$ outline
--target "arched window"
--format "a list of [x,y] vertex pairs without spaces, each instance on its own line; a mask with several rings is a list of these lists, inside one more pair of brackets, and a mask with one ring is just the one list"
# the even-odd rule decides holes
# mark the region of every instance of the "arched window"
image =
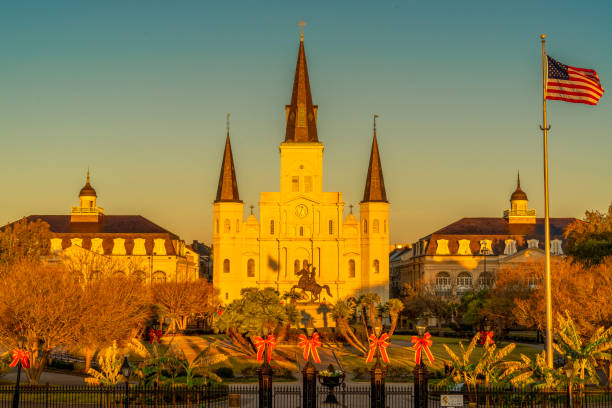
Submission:
[[294,262],[294,271],[296,275],[300,270],[300,263],[299,259],[296,259]]
[[373,272],[374,274],[378,274],[380,271],[380,269],[379,260],[375,259],[373,262]]
[[152,282],[155,283],[165,283],[166,281],[166,273],[162,271],[158,270],[152,273]]
[[333,220],[329,220],[328,227],[329,231],[329,235],[333,235],[334,231],[334,225]]
[[230,232],[231,226],[230,221],[229,219],[225,219],[224,224],[224,232]]
[[363,229],[365,234],[369,233],[368,232],[368,225],[367,220],[364,220],[364,224]]
[[379,220],[377,219],[376,218],[373,222],[372,227],[373,233],[379,233]]
[[223,272],[225,273],[229,273],[230,271],[230,260],[228,259],[224,259],[223,264]]
[[348,277],[353,278],[354,278],[356,273],[355,270],[355,260],[351,259],[348,263]]
[[250,277],[255,277],[255,263],[254,259],[249,259],[247,262],[247,276]]
[[219,221],[217,218],[216,223],[216,231],[217,233],[221,232],[219,230]]
[[240,220],[236,220],[236,226],[235,231],[238,232],[240,231]]
[[384,229],[383,227],[383,231],[386,235],[387,231],[387,222],[385,219],[383,222]]
[[450,295],[451,289],[451,275],[447,272],[440,272],[436,275],[435,282],[435,291],[438,296],[446,296]]
[[473,290],[472,277],[472,275],[468,272],[462,272],[458,275],[457,280],[457,294],[460,295]]
[[270,223],[270,233],[272,236],[275,232],[275,227],[274,220],[271,220]]
[[302,236],[304,235],[304,227],[301,226],[299,229],[299,235]]
[[132,277],[137,281],[142,283],[145,282],[146,278],[146,274],[144,271],[140,270],[137,270],[132,273]]
[[478,285],[480,290],[487,289],[492,287],[494,283],[494,278],[492,273],[488,272],[481,272],[478,278]]
[[307,270],[309,265],[309,261],[306,259],[305,258],[302,262],[302,268]]

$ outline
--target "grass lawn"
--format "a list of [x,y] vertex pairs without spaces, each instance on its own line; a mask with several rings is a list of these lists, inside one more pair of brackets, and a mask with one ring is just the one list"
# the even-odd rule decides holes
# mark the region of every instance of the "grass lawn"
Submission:
[[[393,367],[403,367],[411,372],[414,367],[414,353],[410,342],[411,336],[395,334],[391,340],[392,346],[387,349]],[[466,347],[470,342],[464,339],[448,337],[432,337],[433,343],[431,349],[435,360],[430,370],[442,373],[445,360],[451,360],[443,346],[445,344],[458,355],[460,355],[459,341],[463,342]],[[372,366],[365,364],[365,359],[362,355],[355,353],[355,349],[348,347],[334,348],[336,355],[345,371],[352,374],[357,370],[363,370]],[[296,353],[300,352],[299,348],[286,345],[282,345],[275,350],[275,355],[282,358],[275,358],[278,364],[294,373],[298,370],[295,363]],[[226,361],[217,365],[231,367],[238,378],[244,369],[251,370],[260,364],[253,358],[246,358],[240,355],[233,355]],[[542,345],[519,344],[505,360],[519,360],[522,353],[532,358],[542,350]],[[472,355],[472,360],[476,362],[483,352],[483,347],[477,346]],[[225,336],[217,335],[202,336],[208,341],[225,339]],[[497,347],[504,347],[511,342],[503,341],[497,343]],[[228,382],[237,381],[228,378]]]

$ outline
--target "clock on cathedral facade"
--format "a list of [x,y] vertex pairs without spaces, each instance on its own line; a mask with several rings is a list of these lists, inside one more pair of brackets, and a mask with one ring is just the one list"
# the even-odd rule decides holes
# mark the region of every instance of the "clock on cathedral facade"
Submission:
[[261,192],[259,221],[252,213],[245,221],[243,217],[244,205],[239,196],[228,129],[214,211],[213,242],[213,284],[220,292],[221,299],[225,304],[240,297],[240,290],[247,287],[273,287],[282,294],[290,291],[297,284],[302,270],[315,270],[314,282],[331,289],[321,294],[321,301],[334,303],[337,298],[375,291],[385,300],[389,295],[389,209],[376,137],[374,133],[364,196],[360,206],[360,220],[351,213],[344,219],[344,204],[341,192],[326,192],[322,190],[324,145],[319,141],[317,131],[317,104],[313,106],[303,40],[300,42],[290,105],[286,106],[286,138],[280,145],[280,192]]

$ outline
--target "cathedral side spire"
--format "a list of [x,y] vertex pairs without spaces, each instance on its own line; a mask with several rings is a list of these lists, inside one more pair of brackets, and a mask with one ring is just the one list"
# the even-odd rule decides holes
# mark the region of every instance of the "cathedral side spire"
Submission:
[[304,46],[303,35],[303,26],[306,24],[301,20],[300,24],[301,35],[292,93],[291,102],[286,108],[286,121],[287,125],[286,130],[285,142],[318,142],[316,122],[317,118],[317,105],[313,105]]
[[382,168],[377,141],[376,130],[376,119],[379,115],[374,115],[374,119],[373,140],[369,164],[364,195],[362,202],[388,202],[385,188]]
[[230,140],[229,125],[229,119],[230,115],[228,112],[227,117],[227,125],[226,141],[219,179],[217,194],[215,202],[240,202],[234,165]]

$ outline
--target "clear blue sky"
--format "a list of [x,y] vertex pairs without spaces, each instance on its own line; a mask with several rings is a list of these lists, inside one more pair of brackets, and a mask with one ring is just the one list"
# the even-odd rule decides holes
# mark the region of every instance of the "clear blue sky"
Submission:
[[379,140],[388,195],[391,202],[391,241],[411,241],[464,216],[500,216],[508,204],[518,168],[531,205],[543,216],[541,142],[541,63],[539,33],[547,33],[549,54],[566,64],[597,69],[606,92],[597,107],[559,102],[549,102],[551,216],[582,216],[585,209],[606,209],[612,200],[612,5],[608,0],[583,4],[573,1],[459,2],[259,1],[31,1],[2,3],[0,7],[0,147],[1,223],[34,213],[66,214],[76,202],[88,165],[92,170],[92,183],[107,214],[141,214],[187,239],[211,240],[212,210],[224,142],[225,112],[232,113],[232,140],[240,194],[246,205],[257,204],[259,192],[279,190],[279,144],[284,138],[284,105],[289,102],[299,38],[297,20],[306,20],[305,42],[314,102],[319,105],[319,138],[325,145],[325,190],[342,191],[347,205],[361,200],[370,150],[372,113],[379,114]]

